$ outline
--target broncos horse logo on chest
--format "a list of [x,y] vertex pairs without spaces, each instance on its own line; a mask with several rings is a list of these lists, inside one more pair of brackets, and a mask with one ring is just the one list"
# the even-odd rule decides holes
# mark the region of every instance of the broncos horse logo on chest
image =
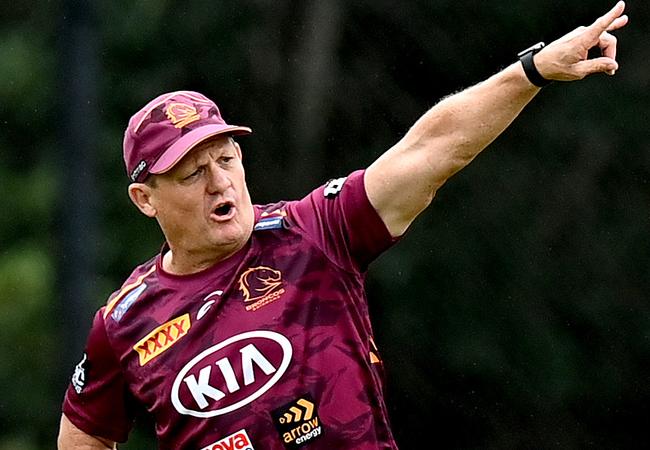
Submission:
[[282,273],[278,270],[265,266],[259,266],[250,268],[243,272],[239,280],[239,289],[243,295],[247,310],[255,310],[279,298],[285,292],[282,279]]

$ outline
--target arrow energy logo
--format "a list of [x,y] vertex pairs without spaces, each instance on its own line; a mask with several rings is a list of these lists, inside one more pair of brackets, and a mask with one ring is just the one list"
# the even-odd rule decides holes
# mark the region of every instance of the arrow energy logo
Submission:
[[311,442],[315,439],[322,435],[323,430],[318,415],[316,405],[311,395],[305,394],[299,398],[275,410],[271,413],[275,426],[279,433],[287,449],[297,449]]

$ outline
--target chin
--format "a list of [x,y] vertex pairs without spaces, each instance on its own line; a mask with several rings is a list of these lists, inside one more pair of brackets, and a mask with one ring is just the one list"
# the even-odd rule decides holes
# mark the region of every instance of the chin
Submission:
[[225,233],[221,233],[213,239],[214,244],[219,247],[230,248],[235,248],[242,247],[247,241],[250,237],[250,235],[245,233],[243,230],[232,231],[234,232]]

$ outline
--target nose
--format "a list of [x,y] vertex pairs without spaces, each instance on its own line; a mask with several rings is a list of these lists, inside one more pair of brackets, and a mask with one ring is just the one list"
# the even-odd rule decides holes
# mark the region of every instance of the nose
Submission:
[[216,194],[224,192],[230,185],[230,180],[225,170],[219,166],[216,162],[212,161],[208,167],[208,178],[207,189],[210,194]]

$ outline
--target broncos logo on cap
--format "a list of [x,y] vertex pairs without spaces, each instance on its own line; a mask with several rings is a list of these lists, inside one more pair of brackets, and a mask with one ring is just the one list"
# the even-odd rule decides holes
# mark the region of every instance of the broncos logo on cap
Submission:
[[268,296],[282,288],[282,275],[280,271],[264,266],[255,267],[247,269],[241,276],[239,280],[239,289],[243,294],[245,303],[256,301]]
[[191,123],[200,119],[201,117],[194,106],[185,103],[173,102],[166,106],[165,113],[167,117],[173,124],[177,128],[182,128]]

